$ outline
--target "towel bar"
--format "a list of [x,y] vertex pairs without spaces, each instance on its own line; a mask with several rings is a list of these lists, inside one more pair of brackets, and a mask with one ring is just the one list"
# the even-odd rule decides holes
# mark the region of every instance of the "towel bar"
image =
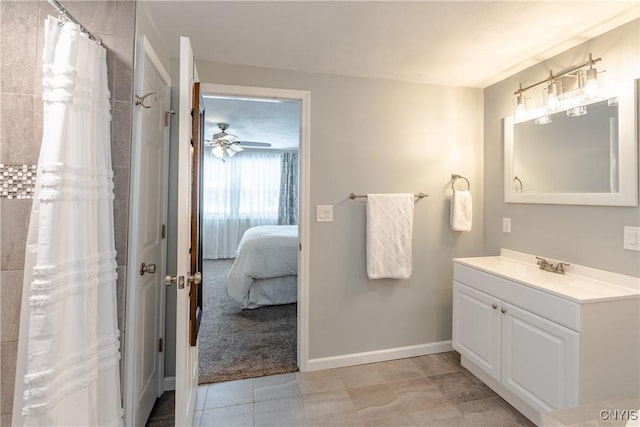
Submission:
[[[362,195],[354,193],[350,193],[349,196],[350,199],[363,198],[367,198],[367,196],[366,194]],[[427,197],[428,197],[428,195],[424,193],[417,193],[413,196],[419,199],[421,199]]]

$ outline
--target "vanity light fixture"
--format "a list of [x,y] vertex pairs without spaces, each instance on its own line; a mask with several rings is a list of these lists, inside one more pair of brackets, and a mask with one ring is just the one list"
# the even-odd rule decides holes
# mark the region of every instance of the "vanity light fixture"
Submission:
[[591,99],[596,97],[598,93],[597,74],[597,69],[593,67],[594,61],[590,52],[589,57],[587,63],[589,67],[585,72],[586,76],[586,81],[584,89],[585,99]]
[[518,91],[515,92],[516,96],[515,117],[519,118],[524,115],[525,111],[526,111],[525,98],[522,88],[522,86],[520,83]]
[[551,74],[549,82],[545,90],[546,92],[546,105],[549,111],[555,111],[558,107],[559,102],[558,95],[558,84],[555,80],[551,80],[553,75]]
[[[524,93],[533,88],[544,84],[544,96],[547,111],[556,111],[560,105],[560,99],[563,89],[561,79],[566,76],[575,77],[577,82],[577,88],[581,89],[581,94],[584,100],[590,100],[598,95],[597,77],[598,73],[594,64],[602,60],[602,58],[593,58],[591,53],[589,53],[588,60],[584,63],[567,69],[561,72],[556,74],[551,70],[548,77],[540,81],[525,87],[520,83],[518,89],[513,93],[516,97],[515,102],[515,114],[521,117],[526,109]],[[581,87],[584,80],[584,88]]]

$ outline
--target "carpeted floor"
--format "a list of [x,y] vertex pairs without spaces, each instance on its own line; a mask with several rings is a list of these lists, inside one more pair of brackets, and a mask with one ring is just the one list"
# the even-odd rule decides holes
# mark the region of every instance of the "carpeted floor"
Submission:
[[156,401],[146,424],[146,427],[166,427],[175,426],[175,391],[165,391]]
[[234,260],[205,260],[203,270],[203,317],[199,334],[199,384],[205,384],[298,371],[296,361],[297,349],[297,304],[263,307],[251,310],[241,309],[240,304],[229,296],[226,287],[228,272]]

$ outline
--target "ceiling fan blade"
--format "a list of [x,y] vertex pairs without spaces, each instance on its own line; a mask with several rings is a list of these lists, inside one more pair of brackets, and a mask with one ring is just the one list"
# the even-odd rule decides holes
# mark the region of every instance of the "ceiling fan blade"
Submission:
[[240,144],[241,146],[250,147],[270,147],[273,145],[270,143],[259,142],[247,141],[237,141],[236,143]]
[[236,142],[229,145],[229,148],[234,151],[234,153],[235,155],[235,152],[239,152],[244,151],[242,147]]
[[223,139],[227,140],[232,139],[237,139],[239,138],[235,135],[223,131],[212,135],[211,140],[215,141]]

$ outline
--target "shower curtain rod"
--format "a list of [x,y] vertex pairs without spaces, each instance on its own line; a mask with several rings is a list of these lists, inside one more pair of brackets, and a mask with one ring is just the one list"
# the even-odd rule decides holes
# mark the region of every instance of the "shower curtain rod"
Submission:
[[78,25],[83,33],[85,33],[88,37],[90,39],[94,41],[102,47],[102,41],[100,37],[94,35],[74,18],[61,3],[57,0],[48,0],[49,4],[56,8],[60,16],[65,18],[70,21]]

